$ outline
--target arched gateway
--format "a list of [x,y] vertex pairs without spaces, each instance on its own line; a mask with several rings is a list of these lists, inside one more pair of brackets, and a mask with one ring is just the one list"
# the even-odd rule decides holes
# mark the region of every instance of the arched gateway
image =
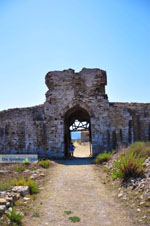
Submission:
[[68,152],[68,147],[70,140],[70,133],[69,129],[76,119],[81,122],[86,121],[90,124],[90,139],[92,142],[92,151],[93,155],[107,148],[105,143],[107,131],[109,123],[108,110],[109,104],[105,93],[106,77],[106,72],[99,69],[84,69],[78,73],[76,73],[71,69],[62,71],[58,71],[50,72],[46,75],[46,83],[49,89],[46,94],[45,111],[47,136],[47,149],[61,157],[67,156]]
[[[65,150],[65,154],[66,158],[68,156],[69,146],[69,145],[71,141],[71,129],[70,129],[72,126],[72,130],[80,130],[80,127],[83,129],[87,129],[89,130],[90,138],[90,142],[92,141],[91,138],[91,127],[90,116],[87,110],[86,110],[82,108],[78,105],[76,105],[76,106],[68,110],[65,115],[64,120],[64,138]],[[78,121],[80,126],[78,127],[76,121]],[[84,125],[83,123],[84,121]],[[87,126],[88,124],[88,128]]]
[[62,71],[53,71],[46,74],[46,84],[48,88],[46,95],[46,100],[44,104],[37,106],[26,108],[18,108],[0,112],[0,154],[17,153],[35,153],[39,154],[39,157],[63,157],[68,155],[68,145],[70,141],[70,134],[69,130],[70,126],[77,127],[73,124],[76,119],[82,123],[84,122],[89,124],[90,135],[90,139],[92,143],[92,154],[95,155],[105,150],[118,148],[121,145],[128,145],[133,142],[138,140],[145,141],[150,141],[150,104],[130,103],[110,103],[105,92],[105,87],[107,84],[106,72],[99,69],[88,69],[84,68],[78,73],[71,69]]

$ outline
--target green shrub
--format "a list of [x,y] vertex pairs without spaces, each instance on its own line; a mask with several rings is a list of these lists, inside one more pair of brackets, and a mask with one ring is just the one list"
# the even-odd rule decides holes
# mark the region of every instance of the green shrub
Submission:
[[80,222],[80,218],[76,216],[71,216],[73,217],[69,217],[69,220],[73,222]]
[[38,193],[39,189],[39,188],[35,181],[34,180],[29,178],[27,184],[29,187],[30,192],[31,194],[35,194]]
[[144,173],[143,168],[143,164],[146,158],[139,156],[141,155],[136,156],[135,152],[129,152],[125,154],[123,154],[121,155],[119,160],[114,162],[114,168],[112,172],[112,175],[113,179],[119,178],[123,178],[125,180],[131,177],[142,177]]
[[67,210],[63,212],[67,215],[68,215],[72,213],[72,211],[68,210]]
[[16,186],[28,186],[27,183],[26,179],[23,177],[21,177],[17,180],[15,177],[13,180],[13,185]]
[[49,168],[50,164],[50,161],[48,160],[41,160],[37,163],[42,167],[45,168]]
[[18,224],[22,224],[21,223],[23,216],[20,212],[16,211],[14,207],[11,212],[7,212],[7,216],[11,222],[14,222]]
[[21,172],[25,170],[26,168],[26,166],[24,165],[20,166],[17,166],[12,169],[16,172]]
[[99,154],[96,158],[96,160],[95,160],[97,164],[102,164],[103,162],[107,162],[111,157],[111,153],[105,151],[103,154]]
[[34,212],[36,213],[33,213],[32,217],[40,217],[40,216],[39,212]]
[[30,162],[27,157],[23,162],[25,165],[29,165],[30,163]]
[[4,182],[0,181],[0,191],[3,191],[8,190],[12,187],[12,183],[13,182],[9,181]]
[[38,193],[39,189],[39,188],[35,181],[34,180],[29,178],[27,181],[24,177],[21,177],[19,180],[15,179],[13,181],[13,185],[16,186],[29,186],[30,193],[33,194]]
[[109,173],[110,169],[106,167],[104,168],[104,172]]

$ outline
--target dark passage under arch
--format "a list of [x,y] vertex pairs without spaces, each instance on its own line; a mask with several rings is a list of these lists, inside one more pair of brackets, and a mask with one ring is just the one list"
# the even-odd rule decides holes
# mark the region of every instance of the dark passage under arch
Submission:
[[64,126],[65,124],[64,131],[64,135],[65,151],[65,157],[68,157],[69,155],[69,145],[71,141],[71,133],[70,128],[74,123],[77,119],[80,122],[87,122],[89,125],[89,139],[91,143],[91,131],[90,116],[88,112],[84,109],[79,106],[76,106],[72,108],[67,111],[64,118]]

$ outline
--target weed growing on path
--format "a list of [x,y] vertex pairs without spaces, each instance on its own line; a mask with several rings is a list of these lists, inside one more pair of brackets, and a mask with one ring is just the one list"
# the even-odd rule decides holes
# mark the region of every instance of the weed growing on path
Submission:
[[68,210],[67,210],[63,212],[67,215],[68,215],[72,213],[72,211]]
[[39,212],[34,212],[32,216],[33,217],[40,217],[40,216]]
[[80,222],[80,218],[76,216],[71,216],[73,217],[69,217],[69,220],[73,222]]
[[106,167],[104,168],[104,172],[109,173],[110,169]]

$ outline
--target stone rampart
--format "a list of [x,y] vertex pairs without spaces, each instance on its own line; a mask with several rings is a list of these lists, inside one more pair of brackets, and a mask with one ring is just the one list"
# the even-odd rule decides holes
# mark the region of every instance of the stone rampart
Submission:
[[136,141],[150,141],[150,103],[121,103],[109,102],[105,91],[105,87],[107,84],[107,76],[105,70],[84,68],[78,73],[71,69],[62,71],[54,71],[47,73],[45,80],[48,90],[46,94],[46,100],[44,104],[38,106],[26,108],[18,108],[0,112],[0,153],[38,153],[40,157],[63,157],[68,155],[69,142],[71,141],[69,128],[76,119],[80,121],[87,121],[90,125],[89,132],[92,145],[92,151],[93,155],[102,152],[106,149],[115,149],[122,145],[126,146]]

